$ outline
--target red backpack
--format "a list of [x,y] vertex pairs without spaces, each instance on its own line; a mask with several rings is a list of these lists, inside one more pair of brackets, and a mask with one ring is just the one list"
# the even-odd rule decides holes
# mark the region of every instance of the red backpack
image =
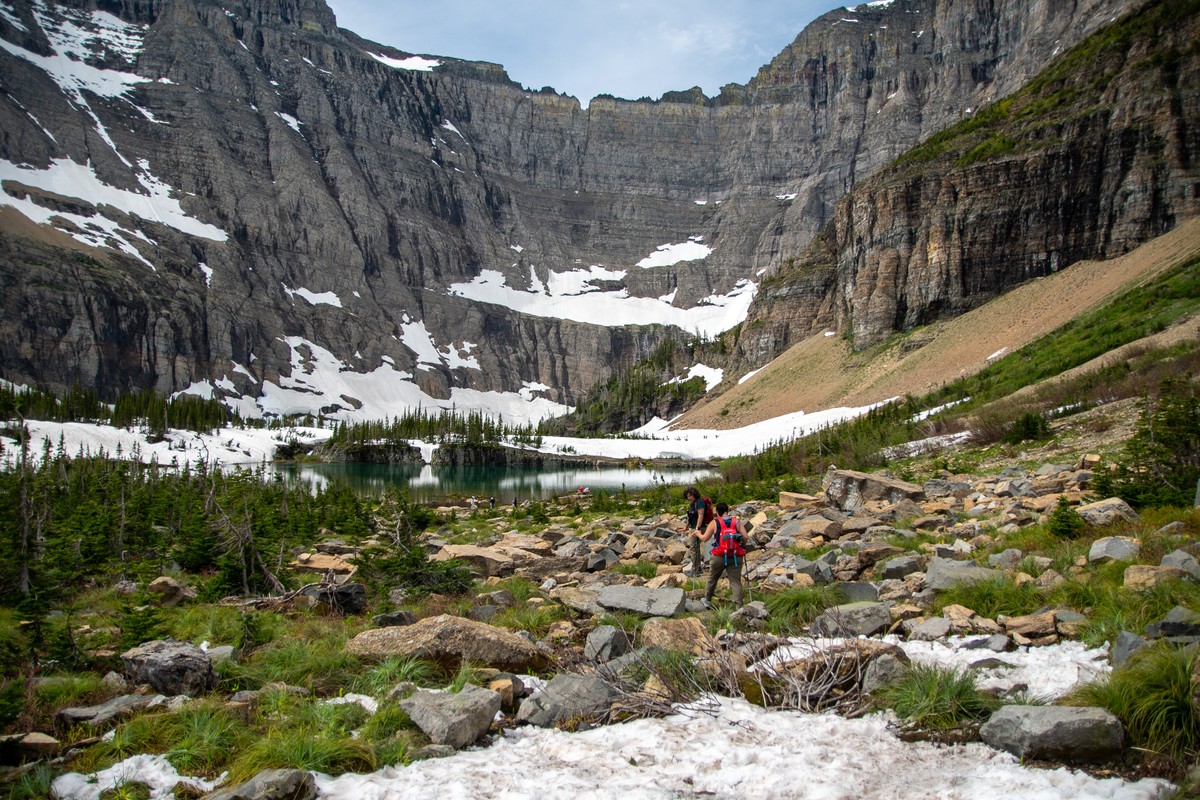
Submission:
[[737,529],[737,520],[733,517],[723,518],[719,516],[716,520],[718,526],[712,553],[714,555],[734,556],[735,566],[738,558],[746,555],[743,543],[743,536]]

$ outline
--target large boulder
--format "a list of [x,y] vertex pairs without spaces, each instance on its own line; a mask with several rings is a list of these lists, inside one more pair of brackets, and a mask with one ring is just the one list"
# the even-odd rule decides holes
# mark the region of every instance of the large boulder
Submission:
[[1022,759],[1038,759],[1073,762],[1106,762],[1119,759],[1123,752],[1123,728],[1119,720],[1105,709],[1092,707],[1028,706],[1009,705],[1001,708],[980,728],[980,735],[984,742],[997,749],[1004,750]]
[[827,503],[843,511],[858,511],[872,501],[891,504],[906,500],[917,502],[925,500],[925,493],[921,486],[881,475],[871,474],[849,470],[839,470],[831,468],[825,474],[823,482]]
[[929,563],[925,575],[925,586],[936,591],[944,591],[958,584],[972,585],[983,582],[1003,579],[1003,573],[999,570],[984,568],[972,562],[941,558],[932,558]]
[[892,623],[891,615],[887,605],[876,602],[857,602],[836,606],[828,609],[816,618],[811,626],[814,635],[831,637],[840,636],[868,636],[888,629]]
[[249,780],[235,786],[222,789],[206,796],[204,800],[314,800],[317,796],[317,789],[313,774],[305,770],[293,769],[269,769],[259,773]]
[[417,691],[398,704],[430,739],[431,743],[461,748],[471,744],[485,734],[502,705],[501,695],[494,691],[469,684],[457,693]]
[[517,715],[517,721],[545,728],[551,727],[566,720],[598,719],[607,713],[616,695],[614,688],[598,676],[567,673],[559,673],[542,690],[523,701]]
[[348,615],[356,615],[361,613],[367,608],[367,597],[366,588],[363,584],[355,582],[338,585],[318,585],[305,587],[300,593],[305,596],[311,598],[316,608],[327,613],[334,613]]
[[157,691],[167,695],[184,695],[195,696],[211,689],[217,680],[210,655],[193,643],[171,640],[154,640],[130,649],[121,655],[126,673],[134,684],[149,684]]
[[1106,537],[1094,541],[1089,549],[1088,558],[1089,563],[1105,563],[1113,561],[1131,561],[1137,558],[1140,551],[1140,543],[1138,539],[1127,537]]
[[461,560],[469,569],[483,577],[503,576],[512,575],[517,565],[513,558],[508,554],[492,548],[484,548],[473,545],[446,545],[433,556],[434,561]]
[[614,585],[602,589],[598,599],[599,605],[606,609],[616,611],[625,611],[653,617],[670,617],[683,611],[685,595],[682,589],[669,587],[654,589],[643,586]]
[[1131,522],[1137,522],[1140,518],[1136,511],[1125,501],[1119,498],[1114,497],[1079,506],[1075,511],[1089,524],[1097,526],[1107,526],[1121,519]]
[[442,615],[423,619],[410,626],[378,628],[364,631],[347,642],[345,648],[348,652],[365,658],[382,659],[391,656],[427,658],[448,669],[457,669],[463,661],[513,672],[529,672],[545,668],[549,662],[548,656],[529,641],[507,630],[457,616]]

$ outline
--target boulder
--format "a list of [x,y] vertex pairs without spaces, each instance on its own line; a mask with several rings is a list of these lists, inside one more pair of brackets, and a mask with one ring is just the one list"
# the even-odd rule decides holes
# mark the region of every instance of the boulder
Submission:
[[1149,637],[1191,637],[1200,636],[1200,614],[1183,606],[1175,606],[1162,620],[1145,625],[1145,631]]
[[1123,582],[1124,587],[1137,590],[1148,590],[1166,582],[1187,579],[1190,575],[1183,570],[1175,567],[1146,565],[1131,565],[1124,571]]
[[540,727],[547,728],[568,719],[599,719],[607,713],[616,695],[615,690],[606,682],[597,676],[566,673],[559,673],[541,690],[522,702],[516,718],[518,723],[526,723]]
[[355,566],[341,557],[336,555],[317,553],[302,553],[294,561],[289,564],[293,568],[316,572],[326,573],[330,572],[341,575],[353,574],[356,570]]
[[922,621],[913,626],[909,633],[909,639],[920,641],[931,641],[944,638],[951,633],[951,624],[949,620],[943,617],[934,617]]
[[172,578],[165,576],[161,576],[150,583],[146,588],[150,592],[161,595],[161,601],[163,606],[175,606],[187,600],[194,599],[197,595],[196,589],[189,587],[184,587]]
[[610,625],[605,625],[597,628],[587,636],[584,651],[584,656],[588,661],[596,663],[603,663],[629,652],[632,648],[629,638],[624,631]]
[[1130,561],[1136,559],[1140,551],[1140,543],[1137,539],[1126,537],[1106,537],[1094,541],[1089,550],[1088,557],[1088,563],[1104,563],[1112,561]]
[[316,782],[311,772],[298,769],[269,769],[259,773],[250,780],[232,787],[224,788],[205,796],[205,800],[314,800],[317,796]]
[[796,555],[794,565],[795,573],[805,575],[811,578],[815,584],[827,584],[833,582],[833,574],[831,565],[823,560],[813,561]]
[[377,627],[383,627],[404,626],[413,624],[417,621],[417,617],[412,611],[406,610],[399,610],[388,612],[372,617],[372,623]]
[[836,586],[841,592],[846,602],[875,602],[879,600],[879,588],[868,581],[843,581]]
[[1121,666],[1138,651],[1149,646],[1150,642],[1143,637],[1131,632],[1122,630],[1117,636],[1110,651],[1110,660],[1113,667],[1117,668]]
[[988,565],[992,567],[1011,571],[1016,569],[1024,557],[1023,551],[1015,548],[1009,548],[999,553],[993,554],[988,556]]
[[921,571],[924,565],[923,559],[918,554],[910,553],[892,558],[877,566],[879,576],[883,579],[898,579],[910,574]]
[[55,714],[55,726],[62,728],[68,728],[76,724],[87,723],[96,728],[100,728],[114,721],[123,719],[147,708],[165,703],[167,698],[162,695],[123,695],[95,706],[63,708]]
[[1161,566],[1172,567],[1182,570],[1194,579],[1200,580],[1200,562],[1191,554],[1183,550],[1176,550],[1163,556],[1160,562]]
[[1008,618],[1001,618],[1006,633],[1019,643],[1039,645],[1051,644],[1057,642],[1056,611],[1050,610],[1039,613]]
[[598,601],[603,608],[616,611],[626,611],[653,617],[670,617],[682,612],[684,604],[684,591],[678,588],[662,588],[654,589],[642,586],[615,585],[606,587],[601,590]]
[[910,666],[907,658],[903,659],[892,653],[885,653],[872,660],[868,665],[863,675],[861,690],[864,694],[870,695],[901,680],[909,670]]
[[1107,526],[1120,519],[1135,523],[1140,520],[1139,516],[1126,501],[1114,497],[1079,506],[1076,511],[1087,523],[1097,526]]
[[850,470],[839,470],[830,468],[822,479],[827,501],[830,505],[843,511],[858,511],[872,501],[894,504],[903,500],[920,501],[925,500],[925,493],[921,486],[881,475],[864,473]]
[[400,701],[399,705],[430,739],[431,743],[461,748],[474,742],[487,732],[502,704],[501,695],[494,691],[473,685],[466,685],[459,693],[419,691]]
[[191,643],[171,640],[154,640],[130,649],[121,655],[125,670],[131,681],[136,684],[146,683],[162,694],[195,696],[210,690],[217,681],[211,658],[203,649]]
[[1107,762],[1119,759],[1123,753],[1123,728],[1119,720],[1105,709],[1090,707],[1077,708],[1056,706],[1010,706],[1001,707],[979,731],[984,742],[997,749],[1006,751],[1022,759],[1039,759],[1083,763]]
[[495,576],[504,577],[513,573],[516,566],[514,560],[510,555],[491,548],[484,548],[473,545],[446,545],[432,557],[434,561],[442,561],[456,559],[462,561],[474,572],[486,578]]
[[545,668],[549,662],[547,655],[532,643],[510,631],[450,614],[423,619],[410,626],[369,629],[360,633],[346,643],[347,652],[367,658],[381,659],[392,656],[427,658],[448,669],[457,669],[465,659],[473,664],[516,672],[529,672]]
[[936,591],[943,591],[957,584],[966,584],[970,585],[1002,578],[1002,573],[996,570],[981,567],[972,562],[941,558],[932,558],[927,567],[925,577],[925,586]]
[[600,591],[596,589],[573,587],[556,587],[550,591],[550,598],[576,611],[593,616],[601,616],[607,612],[599,603]]
[[831,637],[840,636],[867,636],[889,629],[893,620],[886,604],[875,602],[859,602],[840,605],[828,609],[816,618],[811,626],[814,635]]
[[367,603],[366,587],[360,583],[355,582],[338,585],[322,585],[305,587],[300,594],[313,599],[316,608],[327,612],[348,615],[356,615],[361,613],[366,609]]
[[713,652],[717,648],[716,642],[701,622],[696,617],[673,618],[653,618],[646,621],[641,630],[641,638],[643,647],[674,651],[689,652],[696,655],[700,655]]

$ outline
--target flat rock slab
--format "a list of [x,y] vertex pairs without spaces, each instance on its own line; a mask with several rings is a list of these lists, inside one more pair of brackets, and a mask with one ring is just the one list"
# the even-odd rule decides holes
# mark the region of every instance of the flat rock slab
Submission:
[[163,695],[124,695],[95,706],[63,708],[55,716],[56,725],[63,728],[82,723],[88,723],[96,727],[101,727],[111,722],[125,718],[145,709],[165,702],[167,698]]
[[1003,706],[980,728],[980,735],[984,742],[997,749],[1004,750],[1022,759],[1040,759],[1084,763],[1107,762],[1122,758],[1124,730],[1119,720],[1106,710],[1094,707],[1026,706]]
[[1002,571],[980,567],[972,562],[941,558],[932,558],[926,570],[925,579],[925,587],[938,591],[944,591],[958,584],[972,585],[987,581],[1003,579]]
[[262,771],[250,780],[236,786],[222,789],[206,796],[205,800],[313,800],[318,796],[314,776],[307,771],[296,769],[271,769]]
[[831,469],[826,472],[823,481],[827,502],[834,507],[844,511],[858,511],[872,501],[894,504],[903,500],[922,501],[926,499],[923,487],[907,482],[884,476],[849,470],[839,470]]
[[1087,523],[1097,526],[1107,526],[1121,519],[1131,522],[1138,522],[1141,518],[1126,501],[1114,497],[1079,506],[1076,511]]
[[545,668],[549,662],[548,656],[529,641],[507,630],[465,618],[449,615],[442,615],[421,620],[410,626],[378,628],[364,631],[346,643],[345,651],[364,657],[382,659],[391,656],[429,658],[445,668],[456,669],[463,661],[513,672],[529,672]]
[[1128,537],[1106,537],[1097,540],[1091,545],[1088,555],[1088,563],[1103,563],[1111,561],[1131,561],[1137,558],[1140,551],[1140,540]]
[[648,587],[618,585],[605,587],[600,593],[598,601],[600,606],[608,610],[625,611],[653,617],[671,617],[683,611],[685,595],[681,588],[666,588],[652,589]]

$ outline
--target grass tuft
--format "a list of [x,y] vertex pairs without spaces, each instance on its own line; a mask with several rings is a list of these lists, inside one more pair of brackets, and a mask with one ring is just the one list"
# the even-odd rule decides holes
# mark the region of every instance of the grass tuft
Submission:
[[929,665],[914,664],[901,680],[880,690],[876,695],[876,701],[883,707],[892,709],[897,716],[918,728],[943,730],[959,726],[964,723],[986,719],[1000,704],[996,698],[979,690],[970,671],[943,668]]

